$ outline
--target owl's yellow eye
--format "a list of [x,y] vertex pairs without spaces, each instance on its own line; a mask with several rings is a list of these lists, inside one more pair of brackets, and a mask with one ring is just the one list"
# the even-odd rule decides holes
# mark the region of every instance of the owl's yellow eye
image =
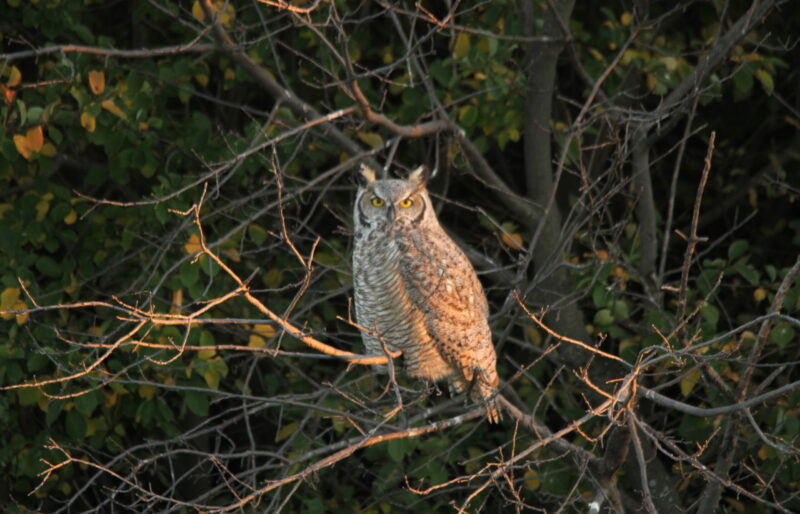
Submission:
[[373,197],[371,200],[372,205],[376,207],[379,207],[383,205],[384,204],[384,200],[378,197]]
[[404,208],[408,208],[412,206],[413,205],[413,201],[411,199],[407,198],[399,202],[400,207]]

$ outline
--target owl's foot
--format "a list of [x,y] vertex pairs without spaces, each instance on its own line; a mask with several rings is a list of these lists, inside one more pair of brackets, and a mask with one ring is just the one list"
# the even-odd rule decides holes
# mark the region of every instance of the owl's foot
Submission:
[[502,411],[499,403],[497,399],[498,391],[496,387],[497,383],[490,385],[481,380],[480,374],[473,383],[470,392],[471,399],[477,404],[482,404],[485,408],[488,419],[491,423],[499,423],[502,419]]
[[494,399],[486,400],[485,404],[486,414],[490,423],[498,424],[502,419],[502,411],[501,411],[497,401]]

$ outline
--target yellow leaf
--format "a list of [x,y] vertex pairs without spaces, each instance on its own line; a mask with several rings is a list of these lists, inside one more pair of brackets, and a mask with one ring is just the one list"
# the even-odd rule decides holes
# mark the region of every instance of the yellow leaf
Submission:
[[223,253],[232,261],[237,263],[241,261],[241,257],[237,249],[235,248],[231,248],[223,250]]
[[227,27],[231,26],[235,17],[235,10],[229,1],[227,4],[224,0],[215,0],[215,6],[217,10],[224,5],[224,12],[219,16],[219,20],[223,26]]
[[537,471],[533,469],[529,469],[531,470],[526,471],[523,476],[525,483],[526,488],[533,490],[537,490],[541,484],[541,480],[539,479]]
[[219,389],[220,378],[220,374],[214,369],[209,368],[203,375],[203,377],[209,387],[215,390]]
[[588,50],[591,55],[597,60],[601,61],[603,60],[603,56],[598,50],[593,48],[589,48]]
[[542,336],[540,331],[533,325],[528,325],[525,329],[529,339],[534,346],[541,346],[542,340]]
[[374,132],[364,132],[362,133],[358,133],[357,135],[360,140],[372,148],[377,148],[383,145],[383,141],[382,137],[378,134]]
[[[0,295],[0,310],[16,310],[14,307],[17,303],[19,299],[21,292],[20,288],[6,288]],[[14,316],[10,314],[3,314],[2,316],[4,320],[9,320]]]
[[248,341],[248,347],[255,348],[262,348],[266,346],[266,340],[261,337],[257,335],[250,335]]
[[56,148],[52,143],[48,142],[47,141],[42,147],[40,151],[41,154],[47,157],[53,157],[55,156],[57,152]]
[[12,104],[16,95],[16,90],[9,88],[4,85],[0,85],[0,91],[7,104]]
[[651,74],[647,74],[646,80],[647,86],[651,91],[656,89],[658,85],[658,81],[655,75]]
[[139,386],[138,390],[139,396],[145,399],[150,399],[154,397],[157,391],[157,387],[150,385],[144,384]]
[[267,338],[272,338],[276,334],[276,330],[274,326],[269,324],[258,324],[253,327],[254,331],[263,336]]
[[199,236],[196,234],[191,234],[189,238],[189,242],[184,245],[184,248],[187,254],[194,254],[202,249]]
[[639,345],[634,340],[627,338],[620,341],[617,354],[621,355],[626,349],[633,347],[635,348]]
[[105,76],[103,71],[89,71],[88,74],[89,84],[91,89],[94,94],[98,95],[102,94],[105,89]]
[[200,21],[205,21],[205,14],[198,0],[194,0],[196,1],[193,3],[191,11],[193,16]]
[[202,86],[205,87],[207,86],[209,82],[209,78],[208,74],[202,73],[204,74],[196,74],[194,77],[197,82]]
[[263,324],[258,324],[253,327],[253,331],[257,333],[249,336],[248,345],[249,347],[258,348],[262,348],[266,346],[266,342],[274,336],[276,332],[275,328],[271,325]]
[[74,223],[77,219],[77,212],[75,209],[71,209],[71,211],[65,216],[64,220],[63,220],[65,224],[70,225]]
[[628,65],[634,58],[638,56],[638,52],[636,50],[628,49],[623,54],[623,58],[622,56],[621,63],[624,65]]
[[32,154],[32,150],[30,149],[28,145],[26,136],[19,134],[15,134],[13,137],[14,143],[18,152],[26,159],[30,158]]
[[701,370],[698,368],[692,371],[685,376],[680,382],[680,386],[681,392],[684,397],[688,397],[691,392],[700,379],[701,374]]
[[116,105],[113,100],[107,99],[102,102],[100,106],[105,109],[119,117],[127,121],[127,115],[120,109]]
[[274,289],[280,286],[281,282],[282,282],[283,274],[281,270],[277,268],[271,268],[264,276],[263,274],[262,280],[267,287]]
[[678,66],[678,59],[674,57],[670,56],[665,56],[660,59],[663,64],[668,71],[672,72],[676,70]]
[[94,435],[96,432],[97,426],[97,422],[93,418],[89,418],[88,420],[87,418],[87,429],[85,435],[87,437]]
[[765,299],[767,295],[767,291],[763,288],[762,289],[761,287],[756,289],[753,293],[754,298],[756,302],[760,302],[764,300]]
[[178,313],[183,303],[183,289],[181,288],[173,291],[172,298],[172,304],[169,309],[171,313]]
[[459,121],[463,122],[465,118],[471,117],[471,120],[475,120],[477,116],[477,111],[474,105],[467,104],[459,108],[459,115],[458,113]]
[[216,354],[216,350],[213,348],[205,350],[200,350],[197,352],[198,358],[199,358],[203,360],[211,360]]
[[124,389],[120,390],[116,390],[111,394],[106,394],[104,397],[104,405],[107,407],[112,407],[117,404],[119,397],[123,395],[128,393],[128,391]]
[[48,200],[42,200],[37,203],[35,207],[36,211],[36,221],[43,221],[47,214],[49,210],[50,204]]
[[40,125],[30,129],[26,133],[26,139],[28,147],[32,152],[36,152],[40,151],[44,143],[44,139],[43,135],[42,126]]
[[395,61],[392,51],[392,47],[389,45],[387,45],[383,47],[383,52],[382,56],[384,64],[389,64]]
[[620,19],[620,23],[624,26],[628,26],[631,24],[633,16],[630,12],[625,12],[621,15]]
[[81,125],[90,133],[94,132],[96,128],[96,119],[87,112],[81,113],[80,121]]
[[295,421],[283,426],[278,432],[275,437],[275,443],[279,442],[287,438],[295,432],[299,426],[299,422]]
[[519,251],[524,251],[524,248],[522,244],[522,239],[520,235],[512,232],[513,233],[502,233],[501,238],[502,242],[511,249]]
[[[25,324],[28,320],[30,314],[26,312],[15,315],[16,323],[21,326]],[[23,302],[15,305],[13,310],[24,310],[28,308],[27,304]]]
[[453,49],[454,56],[459,59],[465,57],[468,53],[470,49],[471,45],[469,35],[465,32],[460,32],[456,38]]
[[10,70],[9,77],[7,84],[8,87],[15,87],[21,83],[22,78],[20,70],[16,66],[12,66]]
[[227,68],[224,73],[224,78],[227,80],[231,80],[235,79],[236,75],[235,70],[231,68]]
[[739,512],[746,512],[747,509],[744,503],[731,497],[727,497],[723,499],[732,507],[734,511]]
[[728,369],[722,372],[723,376],[724,376],[730,380],[737,383],[739,382],[740,378],[739,374],[732,370]]

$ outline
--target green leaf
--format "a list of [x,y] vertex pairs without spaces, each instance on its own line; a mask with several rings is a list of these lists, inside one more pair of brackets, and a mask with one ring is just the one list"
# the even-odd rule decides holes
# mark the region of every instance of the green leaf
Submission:
[[594,324],[599,325],[608,325],[613,324],[614,318],[610,309],[605,308],[600,310],[595,314],[594,319]]
[[749,247],[749,243],[745,240],[736,240],[729,246],[728,251],[728,257],[729,261],[734,261],[743,255],[747,251]]
[[268,235],[267,231],[259,225],[255,224],[250,224],[247,229],[248,235],[257,246],[262,246],[266,240]]
[[686,440],[696,442],[705,442],[711,434],[713,430],[713,426],[708,419],[686,414],[682,419],[679,428],[679,435]]
[[453,51],[454,56],[458,59],[463,59],[469,52],[471,46],[469,34],[465,32],[459,32],[457,36],[454,44]]
[[102,396],[100,392],[95,390],[77,397],[75,399],[75,409],[82,414],[88,417],[91,416],[98,404]]
[[299,421],[293,421],[281,427],[281,428],[277,433],[275,437],[275,443],[280,442],[286,439],[297,431],[299,425]]
[[764,90],[767,94],[771,96],[774,90],[774,81],[772,76],[765,70],[763,68],[756,70],[755,74],[762,86]]
[[752,71],[748,66],[742,66],[733,77],[735,97],[738,101],[744,98],[751,92],[754,80]]
[[310,514],[322,514],[326,512],[325,505],[321,498],[317,497],[313,498],[307,498],[303,499],[305,507],[302,511]]
[[81,439],[86,435],[87,425],[83,416],[75,409],[68,411],[66,415],[65,423],[67,434],[74,439]]
[[37,270],[49,277],[53,278],[61,276],[62,272],[61,268],[56,260],[49,256],[40,256],[36,261],[35,265]]
[[744,278],[753,286],[757,286],[759,282],[760,276],[759,272],[751,265],[742,263],[740,266],[736,266],[736,270],[740,276]]
[[64,407],[66,403],[66,400],[54,400],[48,405],[48,409],[46,415],[46,424],[49,426],[58,418]]
[[[213,347],[214,345],[214,338],[211,332],[205,330],[201,330],[199,340],[199,345]],[[205,360],[213,358],[217,351],[213,348],[208,349],[210,350],[202,350],[198,351],[198,358]]]
[[628,305],[625,301],[619,300],[614,303],[612,308],[613,310],[613,316],[615,321],[622,321],[628,319],[630,314]]
[[27,368],[30,373],[36,373],[40,371],[44,368],[52,361],[44,355],[40,353],[32,353],[27,360]]
[[179,274],[180,281],[183,286],[188,288],[195,284],[198,279],[200,271],[200,263],[192,263],[187,261],[183,263],[180,267]]
[[720,314],[719,310],[715,306],[710,304],[707,304],[700,308],[700,313],[704,320],[715,326],[719,320]]
[[700,273],[697,279],[697,286],[703,296],[708,296],[716,284],[721,274],[721,271],[713,269],[707,269]]
[[186,391],[184,398],[185,402],[190,411],[196,415],[204,417],[208,415],[209,409],[209,400],[207,395],[199,391]]
[[450,67],[446,63],[446,61],[440,60],[432,63],[429,68],[429,73],[438,84],[443,87],[449,87],[449,83],[452,77],[452,73]]
[[43,108],[36,106],[28,108],[28,123],[33,124],[39,123],[41,119],[42,111],[43,113]]
[[36,404],[40,398],[42,394],[41,390],[37,387],[26,387],[24,388],[17,389],[17,394],[20,405],[25,406],[31,406]]
[[610,289],[603,284],[597,284],[592,291],[592,297],[593,303],[596,308],[603,308],[607,306],[609,301],[612,297],[612,293]]
[[766,271],[770,281],[772,281],[776,280],[777,274],[777,270],[774,265],[769,264],[764,267]]
[[410,449],[406,443],[406,439],[401,438],[391,440],[387,443],[387,447],[388,453],[390,457],[393,461],[398,463],[402,461],[408,450]]
[[459,111],[459,120],[461,124],[464,128],[469,129],[473,128],[478,119],[478,110],[472,105],[464,105]]
[[769,340],[780,347],[784,347],[793,340],[795,333],[793,327],[788,322],[782,321],[774,326],[770,333]]

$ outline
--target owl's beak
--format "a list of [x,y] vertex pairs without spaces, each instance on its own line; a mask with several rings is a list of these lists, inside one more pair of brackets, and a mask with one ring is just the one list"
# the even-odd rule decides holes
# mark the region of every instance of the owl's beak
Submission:
[[387,219],[390,223],[394,220],[395,214],[395,210],[394,206],[390,204],[390,205],[387,206]]

